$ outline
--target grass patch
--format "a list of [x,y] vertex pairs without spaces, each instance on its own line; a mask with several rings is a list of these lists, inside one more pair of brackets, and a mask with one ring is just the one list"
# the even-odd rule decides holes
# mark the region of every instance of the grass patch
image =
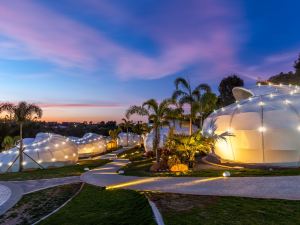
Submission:
[[15,180],[13,181],[24,180],[45,179],[72,176],[77,176],[81,175],[84,171],[84,168],[89,167],[87,168],[92,169],[103,165],[111,161],[107,159],[98,159],[96,160],[83,160],[79,161],[77,165],[72,165],[63,167],[55,168],[44,169],[40,169],[29,171],[20,172],[8,173],[0,174],[0,180],[4,181]]
[[197,196],[195,195],[190,195],[162,193],[149,193],[150,199],[154,201],[162,214],[166,225],[217,225],[221,224],[232,225],[285,225],[300,224],[300,201],[279,200],[269,199],[258,199],[238,197]]
[[47,215],[67,201],[70,198],[80,189],[81,183],[77,183],[75,184],[71,184],[60,186],[55,187],[43,190],[29,194],[23,196],[21,200],[12,208],[10,210],[0,217],[0,224],[12,225],[16,224],[20,224],[24,225],[31,224],[37,221],[43,217]]
[[145,152],[143,147],[139,147],[138,146],[131,148],[122,152],[117,155],[118,158],[125,158],[130,160],[131,161],[136,161],[141,160],[145,158],[144,156],[144,152]]
[[84,225],[117,225],[142,225],[140,224],[149,225],[155,224],[153,219],[152,212],[147,200],[144,195],[135,191],[127,190],[104,190],[98,187],[90,185],[85,185],[81,193],[58,212],[51,216],[41,223],[44,225]]
[[190,170],[190,171],[184,173],[164,172],[150,172],[150,168],[152,164],[153,159],[146,159],[142,160],[134,161],[121,169],[125,171],[124,175],[133,176],[151,176],[156,177],[154,176],[171,177],[215,177],[222,176],[223,171],[229,171],[232,177],[267,176],[287,176],[300,175],[300,168],[279,168],[271,170],[265,169],[247,169],[249,168],[241,169],[225,169],[227,168],[222,169],[218,168],[219,169],[202,169],[198,171],[194,171]]

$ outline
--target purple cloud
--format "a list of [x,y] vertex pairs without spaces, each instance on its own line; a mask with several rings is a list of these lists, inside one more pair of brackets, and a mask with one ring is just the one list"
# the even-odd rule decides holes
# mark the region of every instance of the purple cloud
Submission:
[[109,21],[117,26],[130,26],[150,37],[160,50],[157,56],[150,56],[136,49],[126,47],[110,39],[104,32],[86,25],[49,9],[35,1],[20,1],[13,0],[0,3],[0,34],[17,43],[21,52],[26,52],[27,57],[47,60],[62,67],[77,67],[86,70],[96,70],[100,68],[104,68],[109,64],[114,69],[113,73],[124,79],[133,78],[151,79],[163,77],[184,70],[190,66],[200,63],[208,63],[214,72],[230,71],[237,62],[236,56],[240,44],[236,37],[241,19],[235,8],[227,2],[219,1],[191,1],[189,5],[182,1],[173,1],[168,4],[164,3],[150,14],[140,17],[134,11],[124,8],[120,8],[107,1],[95,2],[97,1],[88,1],[99,11],[99,15],[104,16]]

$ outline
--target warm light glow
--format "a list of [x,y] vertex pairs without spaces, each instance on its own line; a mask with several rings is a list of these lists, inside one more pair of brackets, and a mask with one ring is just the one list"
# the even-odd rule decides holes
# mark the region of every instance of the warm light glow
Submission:
[[122,183],[121,183],[114,185],[107,186],[106,190],[107,189],[109,189],[122,188],[127,187],[140,184],[148,183],[154,181],[155,181],[159,178],[144,178],[146,179],[136,180],[126,182]]
[[57,160],[54,158],[52,158],[51,161],[54,162]]
[[267,129],[263,126],[262,126],[258,128],[258,131],[261,132],[265,132],[266,130]]
[[262,101],[261,101],[257,104],[260,106],[264,106],[266,104]]

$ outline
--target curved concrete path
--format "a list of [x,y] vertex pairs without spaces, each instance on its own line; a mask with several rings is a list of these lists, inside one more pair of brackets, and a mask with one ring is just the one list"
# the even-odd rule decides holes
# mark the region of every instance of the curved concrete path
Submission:
[[4,214],[4,213],[16,204],[22,197],[25,194],[52,187],[61,185],[74,183],[78,182],[82,182],[81,181],[79,176],[73,176],[71,177],[67,177],[47,179],[36,180],[14,181],[4,181],[0,182],[0,215]]
[[[300,200],[300,176],[265,177],[231,177],[227,178],[219,177],[210,178],[192,177],[139,177],[118,175],[116,171],[127,164],[129,160],[123,159],[114,159],[114,161],[103,166],[85,173],[81,175],[81,180],[92,185],[104,186],[108,188],[120,188],[147,191],[145,190],[153,191],[179,193],[186,194],[205,195],[228,196],[235,196],[259,198],[272,198],[277,199]],[[110,158],[115,156],[113,153]]]

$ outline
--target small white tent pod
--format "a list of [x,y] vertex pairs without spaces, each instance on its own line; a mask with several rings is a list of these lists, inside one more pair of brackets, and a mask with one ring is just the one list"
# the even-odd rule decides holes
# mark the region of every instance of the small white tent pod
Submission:
[[[77,147],[73,143],[66,138],[60,135],[47,133],[40,133],[36,135],[36,138],[25,138],[24,143],[23,164],[24,170],[28,170],[32,169],[41,168],[57,167],[74,164],[78,161]],[[18,171],[19,165],[19,152],[17,146],[7,151],[0,153],[0,172],[14,172]]]
[[265,86],[258,86],[250,90],[235,88],[233,91],[234,95],[241,101],[218,110],[210,115],[204,122],[203,131],[207,133],[211,128],[211,121],[215,120],[216,132],[218,134],[229,131],[235,136],[227,137],[227,141],[220,140],[216,144],[215,153],[223,159],[233,161],[245,163],[265,164],[283,166],[299,166],[300,158],[300,90],[297,86],[271,85]]
[[78,149],[78,153],[80,158],[82,157],[86,157],[95,156],[100,154],[106,151],[106,141],[105,137],[102,136],[94,133],[86,133],[82,138],[78,138],[70,137],[70,140],[74,142],[77,145]]
[[[128,133],[128,146],[131,146],[140,144],[141,140],[142,140],[140,135],[133,133]],[[123,132],[121,132],[118,136],[118,146],[127,146],[127,133]]]

